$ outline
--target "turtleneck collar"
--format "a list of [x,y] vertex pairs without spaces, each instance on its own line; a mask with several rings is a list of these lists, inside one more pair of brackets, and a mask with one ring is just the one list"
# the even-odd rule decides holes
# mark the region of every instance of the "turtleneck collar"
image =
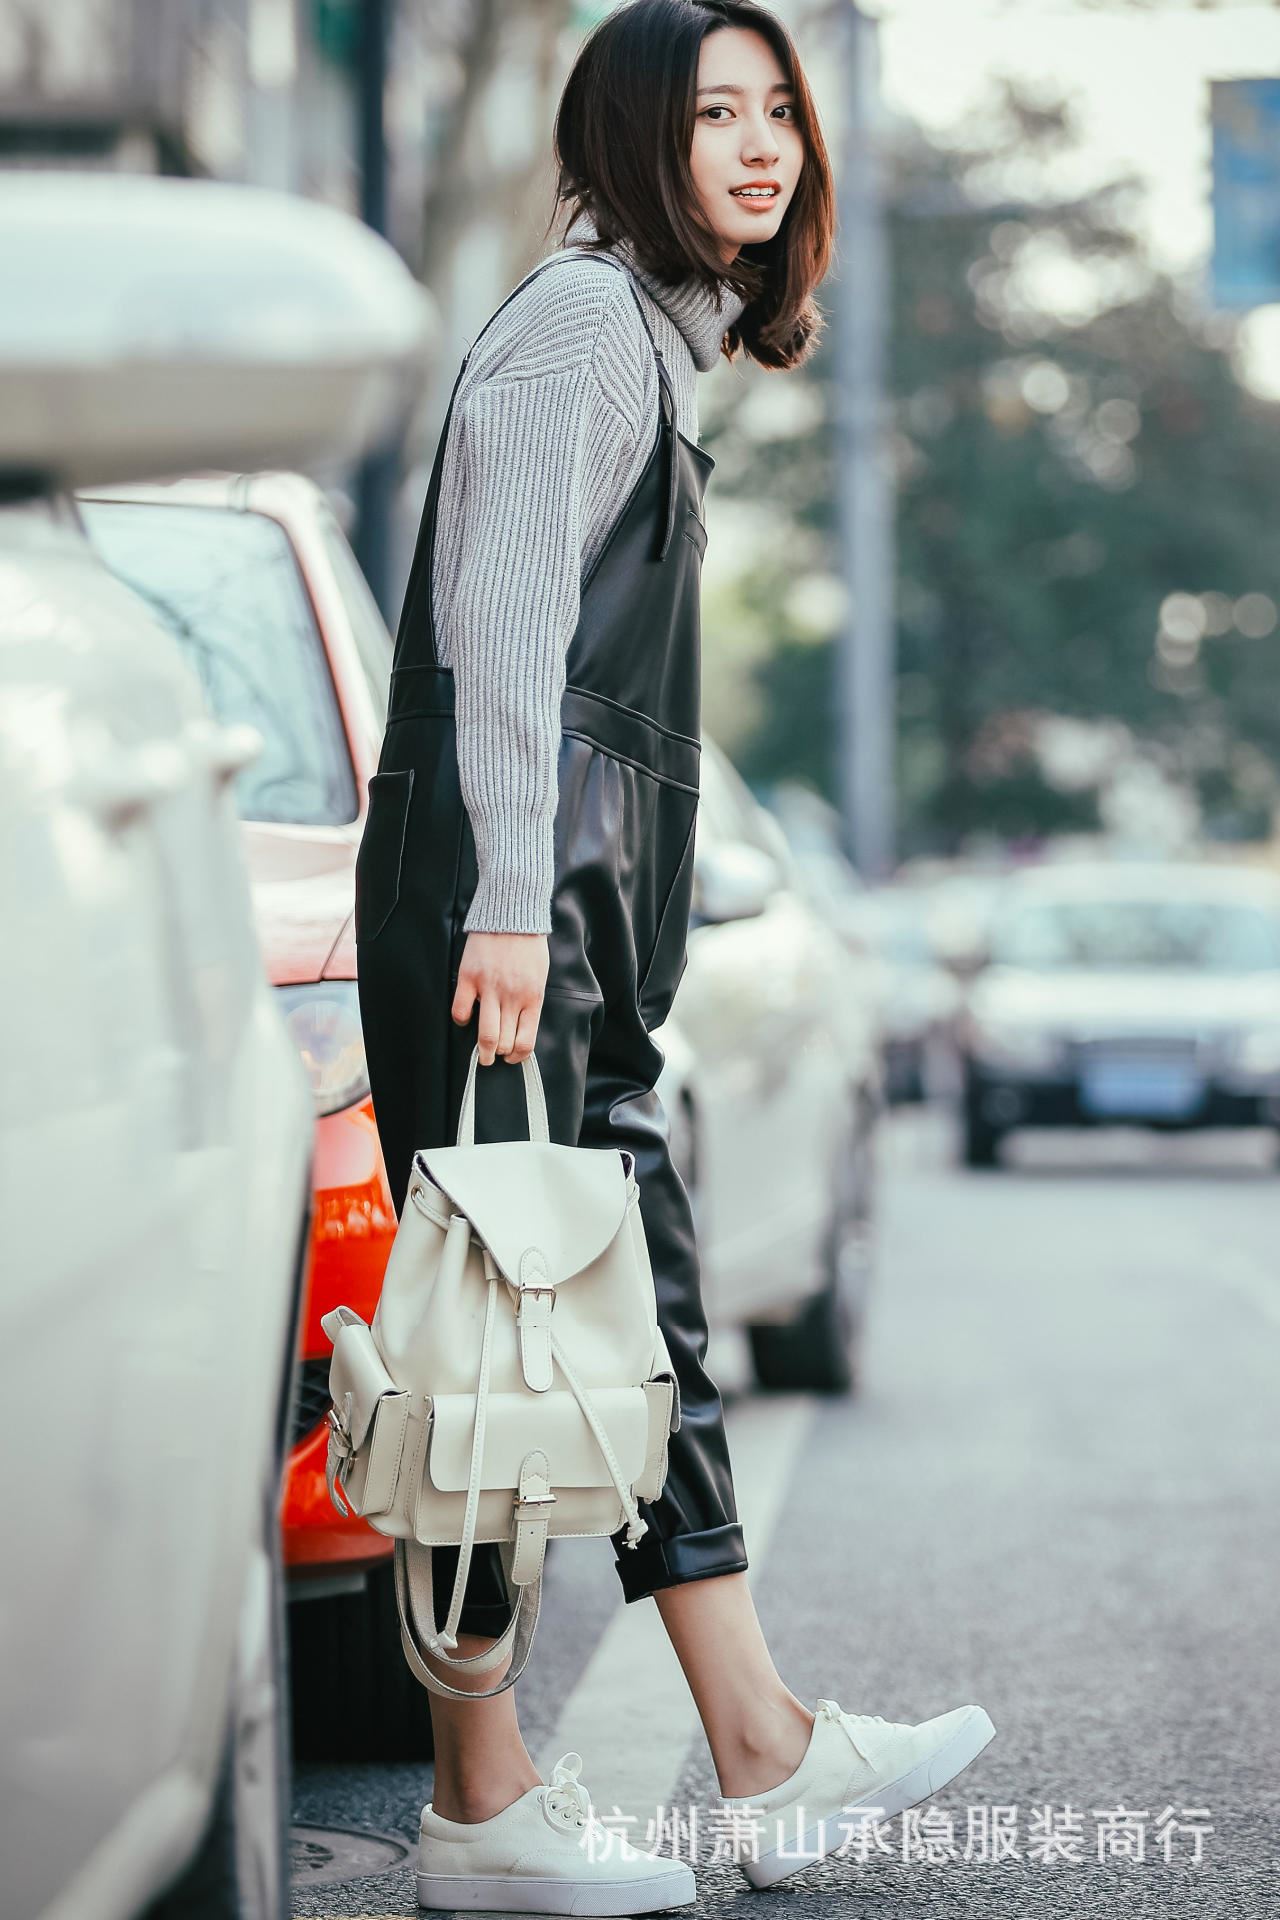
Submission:
[[[624,235],[612,243],[608,249],[625,263],[653,300],[659,305],[686,341],[698,371],[710,371],[719,359],[723,336],[743,312],[746,303],[729,284],[720,281],[718,299],[693,277],[677,284],[658,279],[639,264],[632,241]],[[574,245],[600,237],[591,213],[584,208],[578,213],[565,234],[562,245]]]

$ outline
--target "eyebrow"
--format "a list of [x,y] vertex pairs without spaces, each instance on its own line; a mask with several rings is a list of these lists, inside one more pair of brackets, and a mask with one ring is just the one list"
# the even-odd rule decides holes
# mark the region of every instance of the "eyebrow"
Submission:
[[[697,89],[697,96],[713,92],[741,95],[745,90],[741,85],[727,83],[722,85],[708,86]],[[776,83],[768,89],[769,94],[780,91],[794,91],[791,83],[785,81]]]

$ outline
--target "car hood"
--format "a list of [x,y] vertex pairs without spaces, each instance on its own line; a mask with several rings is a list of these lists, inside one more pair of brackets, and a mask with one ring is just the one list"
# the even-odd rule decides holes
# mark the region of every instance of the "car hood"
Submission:
[[313,828],[244,821],[242,832],[251,885],[255,920],[266,973],[273,985],[319,981],[352,913],[358,824],[347,828]]
[[1047,1024],[1065,1034],[1091,1035],[1235,1030],[1248,1023],[1280,1022],[1280,974],[1273,972],[1227,975],[1169,969],[1135,970],[1062,969],[1041,973],[997,966],[976,981],[969,1004],[976,1015]]

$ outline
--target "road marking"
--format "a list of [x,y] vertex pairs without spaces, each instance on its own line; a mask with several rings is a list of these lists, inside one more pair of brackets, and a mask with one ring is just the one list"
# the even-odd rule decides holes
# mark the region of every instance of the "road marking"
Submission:
[[[668,1806],[691,1740],[701,1727],[691,1695],[655,1602],[621,1603],[563,1708],[554,1732],[535,1760],[544,1778],[567,1749],[583,1754],[583,1774],[601,1816],[613,1815],[615,1800],[621,1813],[639,1816],[633,1843],[645,1844],[644,1825],[660,1806]],[[752,1570],[762,1569],[798,1455],[817,1415],[814,1397],[799,1393],[754,1396],[725,1410],[737,1506]]]

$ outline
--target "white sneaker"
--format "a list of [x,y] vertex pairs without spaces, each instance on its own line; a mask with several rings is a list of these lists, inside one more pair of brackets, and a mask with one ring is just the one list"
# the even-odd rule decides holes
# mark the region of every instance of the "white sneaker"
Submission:
[[621,1832],[604,1826],[593,1815],[588,1789],[578,1778],[582,1757],[573,1751],[556,1762],[550,1782],[533,1787],[499,1813],[480,1823],[462,1823],[443,1818],[429,1802],[421,1812],[417,1883],[419,1906],[457,1910],[479,1909],[587,1916],[635,1915],[689,1905],[696,1899],[696,1882],[689,1863],[635,1849]]
[[742,1811],[725,1829],[730,1852],[751,1886],[769,1887],[836,1850],[870,1821],[887,1818],[919,1803],[953,1779],[994,1738],[995,1728],[982,1707],[968,1703],[915,1725],[842,1710],[835,1700],[819,1699],[806,1755],[794,1773],[775,1787],[747,1797],[721,1797],[724,1808]]

